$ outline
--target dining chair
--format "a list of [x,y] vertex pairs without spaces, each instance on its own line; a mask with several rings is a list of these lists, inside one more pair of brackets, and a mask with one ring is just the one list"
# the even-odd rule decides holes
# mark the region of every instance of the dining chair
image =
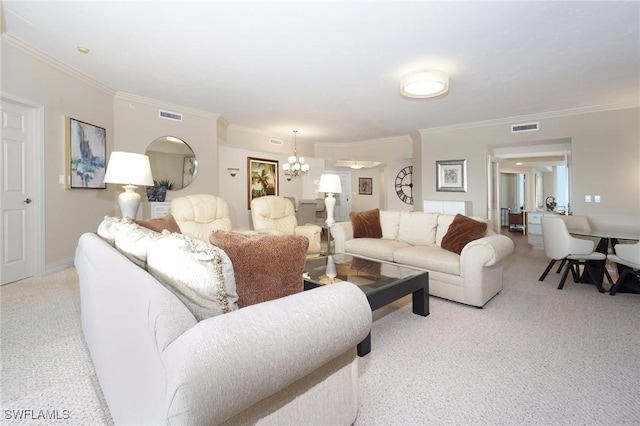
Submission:
[[611,254],[606,257],[620,267],[617,269],[622,271],[619,276],[615,284],[611,288],[609,294],[614,296],[628,276],[635,275],[640,281],[640,241],[633,244],[616,244],[614,247],[615,254]]
[[594,277],[586,261],[603,261],[607,259],[605,253],[594,252],[595,244],[593,241],[572,237],[569,233],[566,225],[563,219],[553,216],[544,216],[541,218],[542,230],[545,254],[555,262],[549,264],[540,279],[541,282],[557,260],[566,260],[566,266],[557,289],[563,289],[569,271],[571,271],[574,282],[580,281],[580,267],[583,267],[583,273],[587,275],[589,281],[595,284],[599,292],[604,293],[604,289],[598,279]]

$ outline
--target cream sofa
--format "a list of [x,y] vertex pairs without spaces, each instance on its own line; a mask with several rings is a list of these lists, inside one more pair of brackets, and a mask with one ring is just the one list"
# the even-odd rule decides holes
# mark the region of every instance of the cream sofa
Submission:
[[331,233],[334,239],[335,252],[349,254],[371,259],[401,264],[429,271],[429,291],[431,295],[462,303],[479,307],[483,306],[502,289],[502,260],[513,252],[514,248],[512,240],[505,236],[496,234],[489,228],[484,237],[470,242],[465,246],[460,255],[442,248],[441,242],[455,216],[435,213],[395,211],[380,211],[380,222],[382,230],[382,238],[354,238],[352,222],[338,222],[331,227]]
[[115,424],[191,424],[195,425],[240,424],[353,424],[358,410],[358,374],[356,345],[367,336],[371,325],[371,311],[364,293],[352,283],[341,283],[242,308],[198,322],[189,309],[170,291],[144,269],[94,233],[87,233],[80,236],[75,259],[80,285],[82,329],[100,385]]

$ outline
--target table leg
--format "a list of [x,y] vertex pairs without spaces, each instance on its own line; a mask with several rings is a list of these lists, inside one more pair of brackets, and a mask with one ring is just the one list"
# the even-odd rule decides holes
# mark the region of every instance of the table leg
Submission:
[[418,315],[425,316],[429,315],[429,304],[428,293],[425,288],[421,288],[412,293],[412,297],[413,313]]
[[371,349],[371,333],[370,331],[366,338],[357,345],[357,352],[358,356],[362,357],[370,353]]

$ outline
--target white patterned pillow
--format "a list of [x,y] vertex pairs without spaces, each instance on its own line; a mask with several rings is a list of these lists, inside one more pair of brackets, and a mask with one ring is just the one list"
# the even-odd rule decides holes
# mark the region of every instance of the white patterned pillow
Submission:
[[233,311],[238,309],[238,297],[232,263],[224,251],[206,242],[184,234],[170,234],[164,233],[162,238],[153,242],[150,246],[147,255],[148,271],[178,297],[191,311],[198,321],[214,316]]
[[141,268],[147,269],[147,253],[150,243],[162,237],[162,234],[141,226],[133,222],[121,226],[115,234],[115,247]]
[[123,226],[132,223],[132,220],[128,218],[124,218],[105,216],[103,220],[99,225],[97,230],[97,234],[103,239],[113,246],[115,245],[115,236],[118,230]]

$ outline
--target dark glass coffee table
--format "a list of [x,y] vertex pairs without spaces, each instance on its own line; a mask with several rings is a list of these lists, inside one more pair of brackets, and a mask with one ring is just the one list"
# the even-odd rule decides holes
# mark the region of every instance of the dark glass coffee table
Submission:
[[[343,254],[312,258],[306,261],[304,273],[304,290],[309,290],[324,285],[328,285],[342,281],[348,281],[358,286],[366,295],[372,311],[380,308],[411,293],[412,295],[413,313],[418,315],[425,316],[429,315],[429,285],[428,272],[395,264],[375,261]],[[371,351],[371,333],[366,337],[357,347],[358,355],[362,357]]]

